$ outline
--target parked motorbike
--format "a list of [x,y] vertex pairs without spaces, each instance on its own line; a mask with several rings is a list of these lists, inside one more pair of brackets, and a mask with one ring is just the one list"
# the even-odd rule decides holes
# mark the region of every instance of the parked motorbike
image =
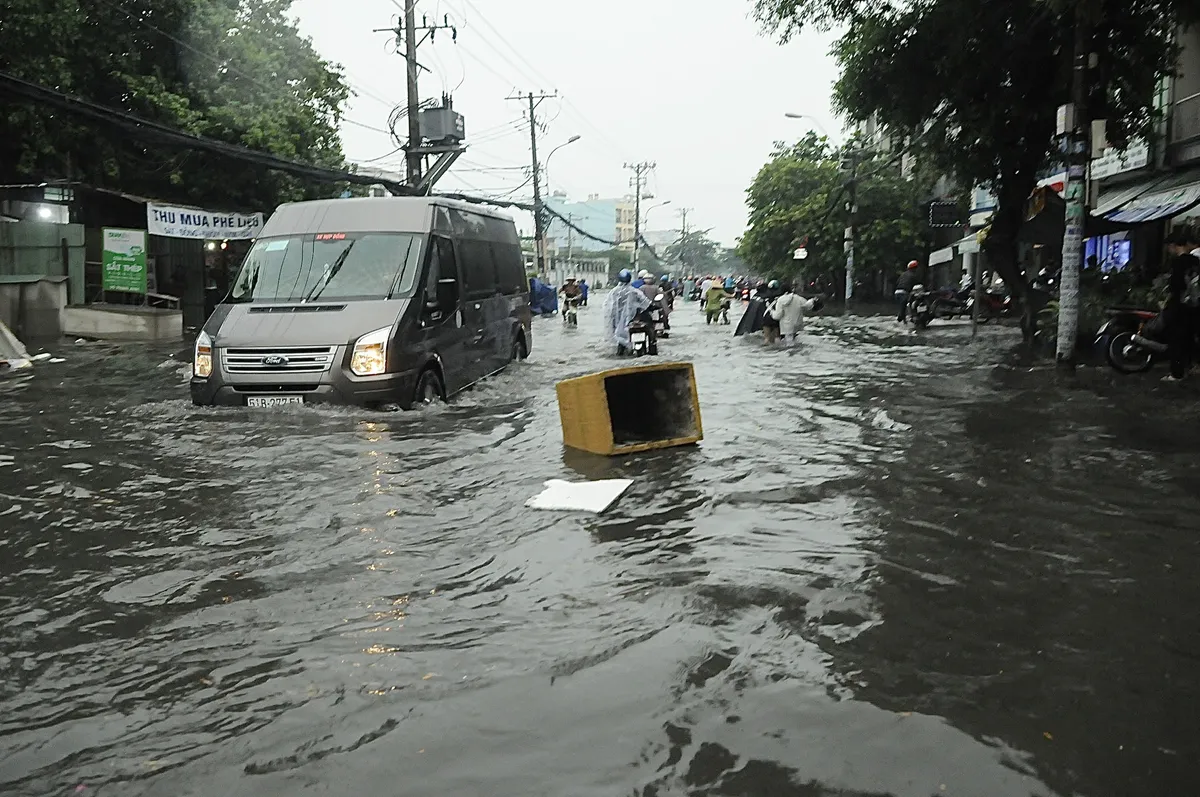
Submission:
[[971,285],[961,289],[947,288],[932,293],[931,306],[932,317],[942,319],[952,319],[971,316],[974,305],[974,289]]
[[981,296],[979,319],[981,323],[987,323],[993,319],[1006,318],[1012,317],[1016,312],[1016,307],[1013,302],[1012,296],[1005,291],[995,290],[987,290]]
[[1107,362],[1117,371],[1124,374],[1136,374],[1148,371],[1157,359],[1165,355],[1168,349],[1165,339],[1165,326],[1159,312],[1141,309],[1112,308],[1107,311],[1110,319],[1098,331],[1096,346],[1104,349]]

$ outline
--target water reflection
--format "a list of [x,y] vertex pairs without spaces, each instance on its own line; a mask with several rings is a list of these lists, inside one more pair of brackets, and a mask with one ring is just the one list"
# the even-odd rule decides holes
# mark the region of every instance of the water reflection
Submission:
[[[265,412],[195,409],[185,400],[186,365],[154,347],[82,347],[0,403],[0,659],[0,789],[6,794],[291,795],[303,789],[399,794],[980,795],[1190,794],[1195,708],[1194,535],[1200,480],[1188,407],[1143,386],[1089,374],[1063,385],[1005,353],[1006,343],[904,335],[882,320],[817,321],[801,350],[779,353],[707,328],[690,307],[676,312],[670,356],[695,361],[707,438],[701,446],[630,457],[599,458],[562,449],[553,382],[611,364],[597,338],[598,304],[577,333],[539,322],[533,359],[438,409],[394,416],[336,407]],[[525,510],[546,479],[632,478],[634,486],[600,516]]]

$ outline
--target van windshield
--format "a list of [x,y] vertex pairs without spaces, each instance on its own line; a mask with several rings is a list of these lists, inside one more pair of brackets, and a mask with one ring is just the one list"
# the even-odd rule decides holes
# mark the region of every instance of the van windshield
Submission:
[[262,238],[255,242],[234,281],[227,302],[273,301],[363,300],[411,297],[418,277],[422,236],[415,234],[391,233],[319,233],[299,236]]

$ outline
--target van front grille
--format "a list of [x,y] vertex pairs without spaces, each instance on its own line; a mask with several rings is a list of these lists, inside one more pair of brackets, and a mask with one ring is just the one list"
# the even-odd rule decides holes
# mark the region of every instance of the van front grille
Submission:
[[320,386],[316,384],[282,384],[272,383],[270,384],[241,384],[229,385],[233,390],[240,393],[257,394],[286,393],[297,393],[312,392],[318,390]]
[[258,348],[229,348],[221,352],[223,366],[228,373],[323,373],[331,367],[337,347],[323,346],[319,347]]

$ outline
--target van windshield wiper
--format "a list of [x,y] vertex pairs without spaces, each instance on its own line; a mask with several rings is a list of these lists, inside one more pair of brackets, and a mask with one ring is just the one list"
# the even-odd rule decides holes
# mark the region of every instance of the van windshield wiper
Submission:
[[347,247],[340,254],[333,264],[324,280],[313,288],[307,296],[301,301],[306,303],[318,297],[338,273],[341,269],[346,261],[350,252],[357,241],[351,241]]

